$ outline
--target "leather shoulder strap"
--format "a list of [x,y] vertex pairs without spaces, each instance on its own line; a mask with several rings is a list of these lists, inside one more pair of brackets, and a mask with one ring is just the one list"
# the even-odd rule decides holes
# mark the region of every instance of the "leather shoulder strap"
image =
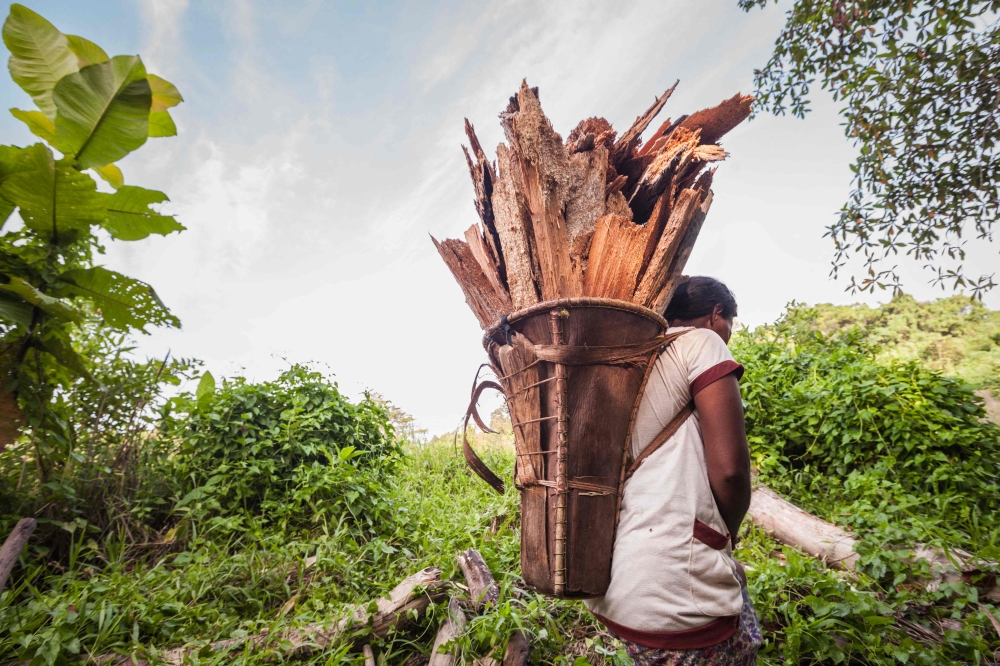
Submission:
[[642,452],[632,463],[625,474],[624,480],[628,480],[643,462],[647,458],[658,449],[672,437],[686,420],[693,414],[695,407],[693,400],[683,407],[665,427]]

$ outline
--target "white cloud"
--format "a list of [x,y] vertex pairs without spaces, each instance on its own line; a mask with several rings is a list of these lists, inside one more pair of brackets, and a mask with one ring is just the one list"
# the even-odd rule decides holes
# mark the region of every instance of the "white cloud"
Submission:
[[[212,75],[226,86],[212,101],[223,111],[173,140],[152,142],[126,164],[128,180],[166,191],[187,233],[133,244],[111,243],[109,263],[152,283],[185,324],[182,332],[159,332],[142,343],[149,353],[201,357],[217,375],[241,369],[260,379],[271,377],[285,361],[317,361],[335,372],[346,391],[378,390],[436,433],[453,427],[464,410],[470,378],[483,357],[478,326],[427,236],[457,237],[476,219],[466,167],[458,144],[464,141],[462,117],[471,118],[488,153],[503,137],[496,116],[524,77],[541,88],[542,105],[564,137],[581,118],[602,114],[622,130],[677,78],[682,82],[663,114],[677,116],[752,88],[752,68],[764,62],[783,18],[775,8],[743,15],[730,0],[696,2],[539,2],[524,0],[467,5],[451,15],[442,13],[404,62],[408,80],[359,65],[333,48],[298,51],[302,72],[281,71],[274,63],[269,37],[290,49],[319,13],[313,4],[278,21],[251,0],[231,0],[225,6],[226,70]],[[830,248],[821,233],[847,192],[851,156],[830,103],[820,103],[809,121],[763,117],[737,129],[725,141],[732,156],[717,173],[715,203],[689,268],[718,275],[736,289],[744,322],[773,320],[789,299],[853,301],[827,277]],[[169,44],[185,35],[155,33],[150,44]],[[379,90],[368,77],[393,82],[392,90]],[[387,44],[407,35],[389,33]],[[171,14],[178,26],[183,8]]]
[[140,7],[142,18],[147,27],[148,35],[143,51],[143,57],[148,69],[164,73],[164,75],[173,75],[176,71],[177,54],[181,49],[181,22],[190,0],[141,0]]

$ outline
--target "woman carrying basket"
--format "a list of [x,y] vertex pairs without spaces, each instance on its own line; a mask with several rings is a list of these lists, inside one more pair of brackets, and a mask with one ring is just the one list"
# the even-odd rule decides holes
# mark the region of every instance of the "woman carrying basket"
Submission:
[[758,620],[747,592],[745,573],[731,553],[750,500],[750,463],[739,384],[743,371],[727,348],[737,310],[735,298],[724,284],[710,277],[694,277],[679,287],[665,313],[671,332],[686,331],[659,356],[645,389],[632,430],[632,457],[642,462],[624,487],[609,588],[604,596],[585,601],[592,613],[623,641],[637,665],[755,664],[762,637]]

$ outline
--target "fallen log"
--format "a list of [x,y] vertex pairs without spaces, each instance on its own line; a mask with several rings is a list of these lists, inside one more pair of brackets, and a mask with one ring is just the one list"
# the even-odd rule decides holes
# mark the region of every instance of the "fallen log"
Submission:
[[530,655],[530,644],[526,636],[523,631],[517,630],[509,638],[503,661],[503,666],[522,666],[527,663]]
[[37,525],[35,518],[22,518],[16,525],[0,549],[0,594],[4,590],[7,581],[24,547]]
[[[202,647],[189,647],[167,650],[159,655],[158,662],[174,666],[181,666],[185,661],[211,653],[222,653],[237,649],[248,651],[262,648],[271,643],[283,642],[288,646],[283,653],[284,658],[303,656],[322,650],[344,637],[367,626],[375,637],[384,638],[391,629],[401,627],[409,621],[410,611],[423,612],[432,601],[440,600],[446,595],[449,582],[441,580],[439,569],[427,568],[406,578],[390,592],[388,597],[376,600],[377,612],[369,613],[366,605],[355,605],[348,616],[332,624],[318,623],[271,633],[263,633],[242,638],[218,641]],[[133,657],[116,655],[102,655],[91,658],[98,664],[120,664],[131,663]]]
[[476,607],[477,611],[482,609],[486,603],[496,603],[499,599],[499,589],[492,574],[481,555],[475,549],[469,549],[463,553],[457,553],[456,559],[469,587],[469,594]]
[[[833,567],[850,571],[855,569],[861,556],[855,550],[857,540],[844,529],[810,514],[784,499],[764,485],[758,485],[753,492],[747,516],[750,522],[758,526],[780,543],[797,548]],[[925,562],[930,565],[932,577],[928,583],[928,589],[935,589],[943,582],[954,582],[979,572],[983,566],[997,567],[996,563],[978,562],[970,553],[957,549],[951,549],[947,552],[918,543],[910,552],[909,561],[914,563]],[[1000,601],[1000,588],[994,586],[986,591],[984,596],[995,601]]]
[[448,605],[448,616],[439,629],[432,648],[428,666],[454,666],[456,654],[454,650],[444,653],[439,652],[440,648],[462,634],[466,625],[465,615],[458,601],[452,597]]

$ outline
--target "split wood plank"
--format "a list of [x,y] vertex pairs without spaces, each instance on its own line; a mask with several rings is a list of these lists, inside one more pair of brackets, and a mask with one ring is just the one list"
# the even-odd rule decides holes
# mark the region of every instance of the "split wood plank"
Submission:
[[501,301],[509,304],[509,295],[500,272],[500,267],[497,261],[492,255],[492,251],[488,246],[488,241],[477,224],[473,224],[465,233],[466,241],[474,258],[479,265],[484,274]]
[[465,118],[465,129],[472,151],[472,156],[463,144],[462,146],[473,182],[475,194],[474,204],[483,226],[488,253],[496,267],[502,284],[506,287],[506,269],[498,232],[496,228],[492,202],[492,194],[497,177],[494,169],[484,152],[475,132],[473,125]]
[[[371,615],[363,605],[353,607],[349,616],[334,624],[312,624],[271,634],[265,633],[241,638],[218,641],[202,648],[179,648],[166,651],[159,656],[161,662],[173,666],[180,666],[195,655],[200,655],[205,651],[213,653],[226,652],[237,649],[246,651],[262,648],[272,643],[277,646],[279,641],[286,643],[291,647],[283,654],[287,657],[308,655],[317,650],[322,650],[349,634],[367,625],[373,635],[383,638],[388,635],[390,629],[399,627],[408,623],[411,609],[420,615],[431,602],[442,598],[446,595],[449,582],[440,580],[440,570],[428,568],[406,578],[390,592],[388,598],[377,599],[377,611]],[[104,655],[93,659],[99,663],[129,663],[131,658],[114,655]]]
[[496,227],[506,264],[507,278],[512,305],[516,309],[525,308],[540,301],[537,277],[540,273],[532,248],[533,230],[528,204],[519,187],[523,179],[520,173],[519,160],[505,144],[501,143],[497,149],[497,176],[492,197],[493,210]]
[[484,329],[499,320],[500,316],[510,311],[510,302],[505,294],[498,293],[484,273],[479,263],[475,258],[467,242],[448,238],[440,242],[432,237],[432,241],[462,289],[467,302]]
[[611,156],[611,162],[616,168],[631,156],[641,140],[641,135],[652,121],[657,116],[673,93],[679,83],[679,80],[661,96],[656,98],[654,102],[646,112],[636,118],[633,124],[618,140],[615,144]]
[[530,656],[530,644],[524,632],[520,630],[516,630],[509,638],[503,661],[503,666],[523,666],[527,663]]
[[681,192],[673,206],[668,220],[647,268],[631,300],[646,307],[652,308],[669,279],[670,264],[682,242],[700,201],[701,195],[696,189],[686,189]]
[[715,143],[749,116],[754,97],[738,94],[714,107],[696,112],[687,117],[680,126],[692,130],[696,129],[701,130],[702,140],[705,144]]
[[6,583],[12,572],[19,558],[21,552],[24,548],[37,525],[36,519],[28,517],[20,519],[0,549],[0,594],[5,589]]
[[522,190],[528,202],[534,234],[533,248],[537,253],[540,270],[539,281],[542,300],[547,300],[582,295],[583,272],[575,271],[570,258],[570,239],[565,217],[567,180],[566,152],[560,136],[554,131],[548,118],[544,115],[535,92],[524,81],[517,96],[518,108],[512,119],[515,141],[512,147],[519,159],[522,178]]
[[[509,345],[501,345],[496,351],[501,368],[507,368],[507,377],[502,380],[515,436],[517,459],[517,475],[519,483],[526,487],[535,486],[537,480],[545,478],[545,462],[541,453],[540,421],[541,407],[540,367],[536,362],[533,345],[521,333],[513,333]],[[498,377],[503,376],[503,371],[496,371]]]
[[456,656],[454,650],[444,653],[438,652],[441,647],[461,635],[466,625],[466,617],[458,601],[453,598],[449,601],[447,618],[442,624],[436,636],[429,659],[428,666],[454,666]]
[[603,216],[599,221],[593,239],[585,282],[584,292],[587,296],[609,298],[630,301],[636,288],[641,267],[647,232],[645,227],[636,224],[626,218],[612,214]]
[[499,599],[499,588],[488,566],[479,552],[471,548],[463,553],[457,553],[456,559],[468,585],[470,597],[475,604],[477,610],[481,610],[487,604],[496,604]]
[[692,217],[680,246],[675,254],[668,272],[669,276],[667,283],[649,308],[662,315],[669,304],[678,286],[687,280],[683,272],[708,213],[713,199],[713,193],[709,189],[707,195],[703,195],[703,199]]

